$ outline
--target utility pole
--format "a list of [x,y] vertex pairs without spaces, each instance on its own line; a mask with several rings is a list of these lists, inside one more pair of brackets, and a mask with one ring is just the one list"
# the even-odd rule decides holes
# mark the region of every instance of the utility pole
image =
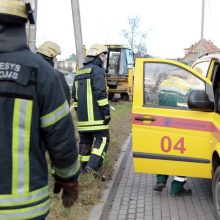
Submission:
[[205,0],[202,0],[202,11],[201,26],[201,40],[205,39],[204,38],[204,22],[205,8]]
[[27,43],[31,51],[34,52],[36,51],[36,35],[37,27],[36,29],[37,25],[37,6],[38,0],[29,0],[29,1],[31,4],[32,8],[34,11],[35,24],[33,25],[29,23],[26,24],[27,41]]
[[80,13],[79,4],[79,0],[71,0],[72,10],[72,14],[73,22],[74,32],[75,42],[76,50],[77,62],[78,68],[81,68],[83,65],[84,58],[83,53],[83,46],[82,35],[81,24]]

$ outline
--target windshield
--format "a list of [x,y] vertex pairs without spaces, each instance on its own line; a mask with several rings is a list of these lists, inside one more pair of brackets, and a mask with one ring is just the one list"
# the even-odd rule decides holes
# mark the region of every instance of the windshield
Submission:
[[108,59],[106,63],[104,65],[107,69],[108,70],[108,74],[113,75],[127,75],[128,73],[128,68],[133,68],[134,66],[134,59],[132,51],[129,49],[124,49],[126,48],[121,49],[121,48],[119,49],[110,50],[108,55]]
[[108,59],[108,74],[117,75],[119,74],[119,70],[120,58],[120,52],[110,51],[108,57],[109,61]]

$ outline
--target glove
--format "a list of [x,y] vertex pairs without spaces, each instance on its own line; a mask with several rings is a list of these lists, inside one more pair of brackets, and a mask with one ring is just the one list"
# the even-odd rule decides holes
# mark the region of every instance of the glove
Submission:
[[108,125],[111,119],[111,116],[109,114],[107,117],[106,115],[103,123],[104,125]]
[[79,192],[78,181],[67,182],[63,182],[56,180],[55,181],[54,188],[53,192],[56,194],[60,193],[61,189],[63,189],[62,192],[62,202],[64,207],[66,208],[70,208],[76,201],[78,197]]

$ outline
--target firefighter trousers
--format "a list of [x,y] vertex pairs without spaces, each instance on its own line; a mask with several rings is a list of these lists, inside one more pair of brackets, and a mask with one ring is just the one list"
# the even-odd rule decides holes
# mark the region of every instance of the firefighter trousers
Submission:
[[[177,193],[182,190],[184,185],[186,182],[186,178],[184,177],[178,176],[174,176],[174,179],[171,184],[171,193],[175,194],[176,193]],[[167,175],[163,175],[158,174],[156,175],[157,181],[157,183],[162,183],[166,184],[169,176]]]
[[102,165],[104,159],[108,148],[110,139],[109,130],[100,130],[100,131],[80,132],[79,133],[80,138],[79,149],[79,153],[81,164],[82,171],[86,167],[88,167],[94,170],[98,171]]

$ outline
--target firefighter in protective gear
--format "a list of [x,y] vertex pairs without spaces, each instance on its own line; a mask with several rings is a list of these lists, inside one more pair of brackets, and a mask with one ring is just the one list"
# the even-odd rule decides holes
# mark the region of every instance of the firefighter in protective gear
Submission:
[[40,220],[45,219],[48,214],[50,205],[47,162],[45,156],[45,150],[48,151],[55,168],[55,193],[58,193],[62,188],[62,199],[65,207],[69,207],[75,202],[78,195],[78,178],[80,171],[80,164],[78,158],[78,154],[74,132],[74,128],[68,106],[58,78],[53,69],[45,60],[30,51],[27,44],[25,25],[26,21],[31,17],[31,10],[22,1],[2,0],[0,2],[0,106],[0,116],[1,120],[0,127],[0,165],[1,169],[0,176],[0,219],[31,219]]
[[100,166],[101,167],[106,154],[110,139],[109,134],[109,127],[108,125],[111,119],[110,114],[110,108],[107,95],[106,88],[105,70],[103,68],[103,64],[108,50],[106,46],[99,44],[94,44],[87,52],[86,60],[84,64],[84,67],[77,71],[74,81],[73,88],[72,92],[73,104],[78,116],[78,128],[80,139],[79,148],[79,152],[81,164],[81,167],[84,173],[87,172],[92,172],[94,176],[104,181],[105,180],[105,176],[99,172]]
[[[188,95],[190,91],[190,85],[184,80],[177,76],[172,76],[160,83],[159,92],[159,105],[175,107],[177,107],[179,101],[180,102],[186,102],[183,100],[187,100]],[[191,189],[187,189],[183,187],[186,182],[186,178],[184,177],[179,176],[175,176],[174,179],[171,184],[171,195],[179,196],[186,195],[191,195],[192,193]],[[158,174],[156,175],[157,181],[155,187],[154,185],[154,190],[160,192],[166,187],[166,184],[169,176],[167,175],[162,175]]]
[[[43,44],[38,47],[36,52],[44,58],[50,65],[54,67],[54,63],[56,58],[56,56],[61,54],[61,49],[59,45],[52,41],[45,41]],[[64,90],[65,96],[68,103],[70,106],[70,98],[71,100],[70,90],[68,85],[63,74],[60,71],[56,70],[56,72],[58,75],[60,79],[61,85],[62,83],[62,87]]]

